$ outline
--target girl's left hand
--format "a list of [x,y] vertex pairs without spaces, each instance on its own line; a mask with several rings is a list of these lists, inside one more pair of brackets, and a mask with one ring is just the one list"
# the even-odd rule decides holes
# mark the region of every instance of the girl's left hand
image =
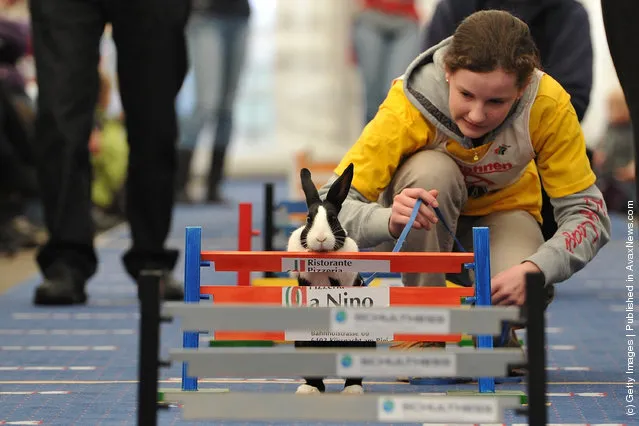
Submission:
[[542,271],[532,262],[524,262],[499,273],[491,279],[492,301],[492,305],[512,305],[523,306],[526,298],[526,273],[538,273]]

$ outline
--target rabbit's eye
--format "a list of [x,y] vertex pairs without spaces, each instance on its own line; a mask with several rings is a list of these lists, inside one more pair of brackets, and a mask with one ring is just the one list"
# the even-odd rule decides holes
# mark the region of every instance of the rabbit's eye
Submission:
[[310,224],[311,222],[311,218],[307,216],[306,221],[307,224]]

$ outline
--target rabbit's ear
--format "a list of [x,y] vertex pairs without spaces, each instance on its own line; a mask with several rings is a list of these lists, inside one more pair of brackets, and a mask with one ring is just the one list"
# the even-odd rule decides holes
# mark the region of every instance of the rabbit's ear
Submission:
[[302,188],[306,198],[307,207],[310,208],[314,204],[321,203],[321,200],[318,191],[313,182],[311,178],[311,172],[307,168],[303,168],[300,173],[301,182]]
[[330,188],[326,197],[326,200],[335,206],[339,210],[342,204],[347,197],[351,186],[352,178],[353,180],[354,168],[353,163],[350,163],[343,172],[333,183]]

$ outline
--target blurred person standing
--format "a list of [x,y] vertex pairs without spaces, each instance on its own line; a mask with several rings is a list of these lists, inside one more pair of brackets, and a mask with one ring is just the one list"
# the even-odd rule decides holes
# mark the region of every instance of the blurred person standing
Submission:
[[627,209],[627,201],[633,199],[636,190],[635,185],[635,149],[633,137],[633,128],[630,118],[630,114],[622,89],[618,88],[611,91],[608,96],[608,119],[605,133],[595,148],[593,156],[593,169],[597,175],[597,185],[601,189],[609,211],[622,212]]
[[86,303],[86,283],[97,270],[97,259],[93,243],[94,231],[91,215],[91,188],[92,176],[89,147],[99,86],[100,41],[107,23],[111,22],[118,58],[118,78],[130,150],[126,188],[126,214],[131,230],[132,245],[122,258],[126,270],[135,281],[143,269],[160,269],[164,271],[164,299],[176,300],[183,299],[183,287],[171,275],[178,258],[178,251],[164,248],[172,217],[177,131],[175,101],[188,67],[184,31],[191,4],[182,0],[30,0],[33,45],[38,89],[35,140],[39,181],[44,203],[45,221],[51,237],[37,255],[37,261],[45,280],[35,289],[34,304],[61,305]]
[[[635,157],[633,162],[626,167],[622,175],[616,177],[623,181],[635,179],[639,166],[636,156],[639,151],[639,125],[635,124],[639,122],[639,80],[637,76],[639,72],[639,60],[632,46],[636,46],[639,41],[639,27],[634,18],[639,16],[639,2],[635,0],[601,0],[602,16],[610,53],[613,63],[629,109],[631,123],[635,123],[633,127],[633,137]],[[635,200],[639,200],[639,187],[635,186]]]
[[393,79],[401,75],[419,52],[420,18],[416,7],[415,0],[356,0],[357,8],[353,25],[353,46],[363,82],[363,87],[365,94],[365,124],[372,120],[386,96]]
[[178,170],[176,182],[177,200],[184,202],[192,202],[187,194],[192,156],[202,129],[207,122],[212,121],[215,126],[209,171],[206,183],[206,203],[218,203],[223,201],[220,188],[224,177],[224,168],[225,160],[232,137],[235,100],[245,61],[251,12],[249,0],[191,0],[192,12],[187,28],[188,49],[194,75],[195,89],[195,109],[181,126],[180,145],[178,153]]
[[[497,9],[507,11],[518,17],[528,25],[539,51],[543,71],[554,77],[570,95],[572,104],[579,120],[583,119],[590,102],[590,97],[593,81],[593,53],[588,12],[578,0],[441,0],[434,11],[432,19],[423,34],[422,51],[432,47],[451,35],[464,18],[479,10]],[[557,225],[549,198],[542,186],[542,231],[546,241],[556,233]],[[592,151],[587,149],[588,158],[592,160]]]
[[[2,109],[2,113],[12,115],[2,121],[3,131],[12,133],[7,139],[14,143],[15,149],[22,154],[23,159],[32,159],[30,135],[34,117],[34,110],[33,105],[26,91],[26,80],[21,66],[23,60],[29,56],[30,32],[28,23],[2,10],[0,14],[0,83],[2,87],[2,93],[0,97],[5,104]],[[0,7],[6,6],[2,2],[7,0],[0,0]],[[6,10],[14,10],[8,6]],[[14,8],[20,3],[16,2]]]
[[0,252],[7,252],[11,253],[24,248],[32,248],[42,243],[47,237],[41,225],[39,192],[36,175],[32,141],[34,108],[25,88],[26,82],[21,65],[29,53],[29,24],[17,15],[6,11],[18,9],[18,3],[10,8],[0,3],[4,7],[0,11],[0,165],[0,242]]

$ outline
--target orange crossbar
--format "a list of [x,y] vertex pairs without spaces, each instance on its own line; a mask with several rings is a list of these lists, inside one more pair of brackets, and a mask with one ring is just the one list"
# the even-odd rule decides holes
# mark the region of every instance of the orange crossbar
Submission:
[[[474,297],[474,289],[463,287],[456,288],[440,287],[389,287],[391,306],[460,306],[462,297]],[[282,294],[285,287],[221,286],[212,286],[202,285],[199,293],[210,295],[215,303],[236,303],[275,305],[282,305]]]
[[361,272],[403,272],[458,273],[462,271],[463,264],[474,262],[474,253],[426,253],[404,252],[358,252],[354,253],[336,252],[322,253],[266,251],[258,252],[223,251],[201,251],[201,260],[214,262],[215,271],[238,271],[284,272],[288,271],[283,266],[283,259],[290,259],[304,260],[309,259],[330,259],[341,260],[390,262],[389,268],[385,270],[367,270]]
[[[461,298],[474,296],[474,288],[391,287],[390,290],[390,306],[461,306]],[[276,305],[282,306],[283,287],[249,287],[227,286],[202,286],[200,292],[211,296],[215,303],[227,304],[232,303]],[[285,332],[241,332],[215,331],[215,340],[258,340],[285,341]],[[461,335],[435,335],[395,334],[394,341],[424,341],[457,342],[461,340]]]

